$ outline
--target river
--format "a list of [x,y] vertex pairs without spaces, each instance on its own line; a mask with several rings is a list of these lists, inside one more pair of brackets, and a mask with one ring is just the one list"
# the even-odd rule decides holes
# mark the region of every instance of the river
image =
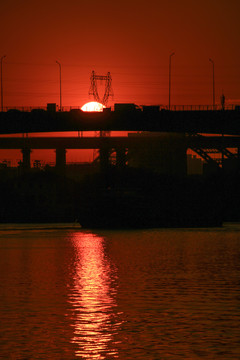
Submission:
[[222,228],[206,229],[161,229],[122,231],[92,231],[74,227],[54,225],[0,225],[0,359],[37,359],[46,360],[103,359],[138,360],[187,359],[240,359],[240,224],[225,224]]

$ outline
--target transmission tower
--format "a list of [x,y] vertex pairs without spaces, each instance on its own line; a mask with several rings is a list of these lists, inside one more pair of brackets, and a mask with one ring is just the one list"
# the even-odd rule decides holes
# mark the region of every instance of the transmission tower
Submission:
[[[89,91],[89,95],[93,95],[95,101],[102,103],[105,107],[107,104],[109,96],[113,96],[112,81],[111,75],[109,71],[107,74],[108,75],[97,75],[93,69],[90,79],[91,83]],[[98,80],[103,81],[105,81],[105,91],[102,99],[101,100],[98,93],[97,82]]]
[[[109,96],[113,96],[112,81],[111,75],[109,71],[106,75],[97,75],[93,69],[90,79],[91,83],[89,91],[89,95],[93,95],[95,101],[100,102],[102,105],[107,106],[107,104]],[[105,81],[105,91],[102,99],[101,100],[98,93],[97,82],[99,80],[101,81]],[[110,136],[111,131],[95,131],[95,136],[106,137]],[[99,152],[96,148],[93,152],[93,157],[94,161],[99,161]]]

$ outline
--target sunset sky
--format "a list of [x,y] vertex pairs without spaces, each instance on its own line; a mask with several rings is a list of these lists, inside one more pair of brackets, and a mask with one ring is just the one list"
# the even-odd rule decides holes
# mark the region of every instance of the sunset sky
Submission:
[[[148,0],[124,0],[118,1],[98,0],[0,0],[0,56],[6,55],[3,66],[4,106],[44,106],[51,101],[59,104],[59,67],[56,60],[62,64],[62,106],[80,106],[93,99],[88,96],[91,71],[95,70],[97,74],[103,75],[110,71],[113,83],[114,98],[109,100],[109,105],[119,102],[133,102],[137,104],[168,104],[168,82],[169,54],[176,52],[172,59],[172,89],[171,100],[172,104],[212,104],[212,65],[208,58],[213,59],[215,64],[216,104],[220,102],[220,95],[224,92],[227,103],[240,103],[240,20],[240,2],[236,0]],[[99,93],[103,92],[103,85],[99,85]]]

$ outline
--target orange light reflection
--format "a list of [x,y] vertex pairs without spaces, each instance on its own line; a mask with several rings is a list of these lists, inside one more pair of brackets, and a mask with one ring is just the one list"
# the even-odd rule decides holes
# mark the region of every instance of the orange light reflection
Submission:
[[119,314],[113,311],[116,306],[115,298],[116,288],[114,285],[115,279],[115,275],[114,271],[110,266],[109,262],[104,253],[104,239],[93,234],[89,233],[77,233],[72,239],[76,254],[74,278],[74,287],[71,292],[70,301],[74,309],[73,313],[74,335],[72,342],[77,344],[76,356],[83,358],[94,359],[105,359],[109,356],[116,359],[118,355],[113,341],[113,337],[117,332],[121,324],[116,318]]

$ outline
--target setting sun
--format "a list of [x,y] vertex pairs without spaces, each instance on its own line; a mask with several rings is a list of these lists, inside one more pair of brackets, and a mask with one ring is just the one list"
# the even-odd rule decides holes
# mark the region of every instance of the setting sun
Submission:
[[94,102],[89,102],[83,105],[81,108],[82,111],[91,112],[102,112],[105,107],[104,105],[98,102],[96,102],[92,101]]

